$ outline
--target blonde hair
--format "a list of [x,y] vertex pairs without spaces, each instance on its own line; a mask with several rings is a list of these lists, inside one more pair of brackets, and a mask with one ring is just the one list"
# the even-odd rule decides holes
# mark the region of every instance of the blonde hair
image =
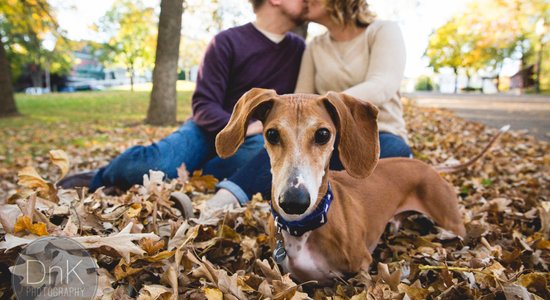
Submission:
[[366,27],[373,22],[376,16],[369,8],[369,6],[366,0],[324,0],[325,6],[329,14],[334,21],[338,24],[346,26],[351,25],[355,25],[359,27]]

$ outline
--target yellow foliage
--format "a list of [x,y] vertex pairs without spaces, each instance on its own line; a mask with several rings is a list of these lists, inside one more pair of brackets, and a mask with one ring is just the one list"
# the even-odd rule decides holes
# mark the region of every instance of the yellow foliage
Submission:
[[47,227],[45,223],[40,222],[36,223],[33,224],[31,220],[28,216],[20,216],[16,221],[15,225],[14,226],[14,232],[17,233],[25,231],[29,233],[34,234],[39,236],[43,236],[48,235]]

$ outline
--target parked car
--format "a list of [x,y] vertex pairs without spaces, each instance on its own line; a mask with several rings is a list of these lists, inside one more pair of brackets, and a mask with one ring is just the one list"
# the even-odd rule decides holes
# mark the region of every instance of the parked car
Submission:
[[50,93],[50,90],[46,88],[38,87],[29,87],[24,90],[25,94],[32,95],[40,95]]

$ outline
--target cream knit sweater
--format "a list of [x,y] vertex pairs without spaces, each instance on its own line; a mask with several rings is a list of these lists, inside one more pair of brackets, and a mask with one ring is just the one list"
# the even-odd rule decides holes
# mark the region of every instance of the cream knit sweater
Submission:
[[378,124],[379,130],[395,134],[407,141],[407,134],[402,113],[402,106],[398,93],[405,66],[405,48],[403,38],[399,27],[395,22],[377,20],[370,24],[362,34],[349,41],[337,42],[331,39],[328,33],[315,37],[307,46],[302,59],[296,90],[299,93],[307,93],[324,94],[329,91],[343,92],[362,100],[369,101],[379,108]]

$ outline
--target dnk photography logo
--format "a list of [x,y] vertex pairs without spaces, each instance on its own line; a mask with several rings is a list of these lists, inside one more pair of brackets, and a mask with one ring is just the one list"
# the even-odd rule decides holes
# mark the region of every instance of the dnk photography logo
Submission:
[[51,237],[45,237],[31,243],[20,253],[15,265],[10,268],[12,275],[12,288],[18,299],[92,299],[96,293],[98,282],[97,265],[95,261],[79,243],[69,238]]

